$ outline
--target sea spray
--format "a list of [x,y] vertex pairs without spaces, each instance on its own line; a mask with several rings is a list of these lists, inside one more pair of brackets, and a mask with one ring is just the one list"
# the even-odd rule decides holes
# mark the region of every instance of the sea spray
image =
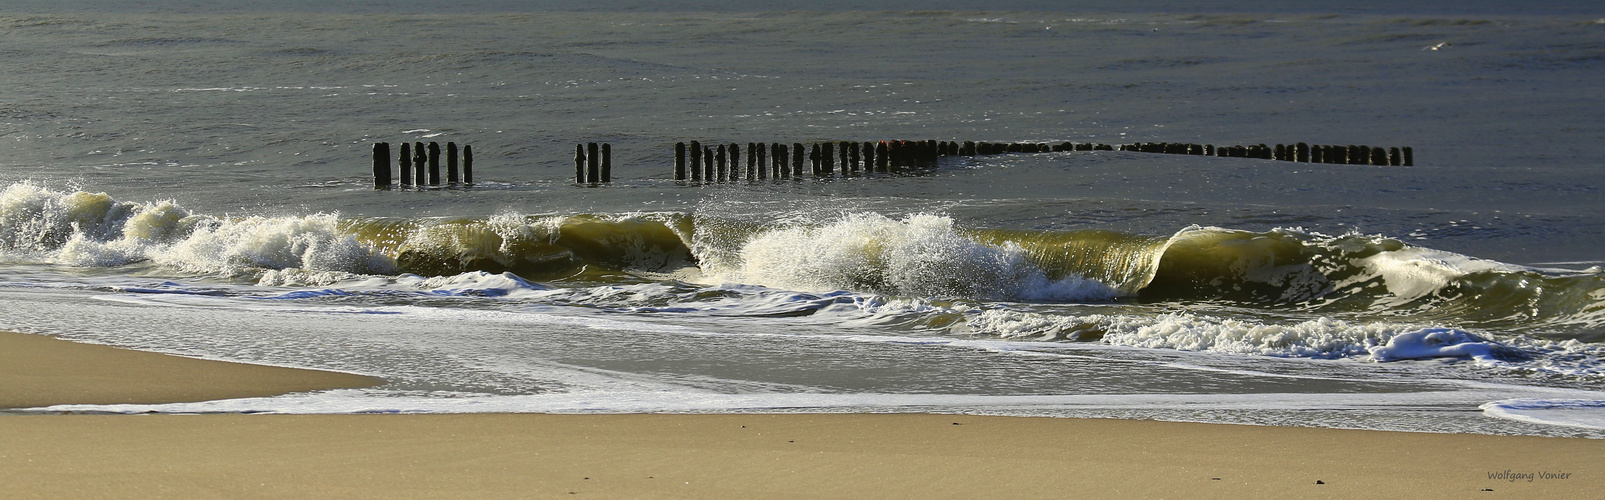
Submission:
[[1110,299],[1118,293],[1110,287],[1074,275],[1053,281],[1026,257],[1021,247],[1011,242],[996,245],[982,244],[966,237],[954,227],[952,218],[928,214],[914,214],[900,220],[873,213],[852,213],[820,226],[792,225],[756,235],[740,245],[738,269],[704,268],[705,272],[728,280],[803,290],[850,290],[909,296],[958,297],[1001,299],[1030,299],[1056,301]]

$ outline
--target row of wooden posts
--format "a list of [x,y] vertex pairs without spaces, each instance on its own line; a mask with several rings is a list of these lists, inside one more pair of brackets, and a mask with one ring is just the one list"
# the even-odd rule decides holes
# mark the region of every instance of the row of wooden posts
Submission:
[[591,142],[589,143],[576,145],[575,153],[576,183],[611,183],[611,148],[609,144]]
[[1373,147],[1362,145],[1311,145],[1301,142],[1296,144],[1278,144],[1273,147],[1262,144],[1246,146],[1221,146],[1179,143],[1139,143],[1121,146],[1119,150],[1159,153],[1269,159],[1285,161],[1337,164],[1392,166],[1413,166],[1413,147]]
[[683,142],[675,144],[674,180],[706,181],[803,177],[805,163],[809,165],[813,176],[834,176],[839,162],[841,173],[848,175],[864,172],[896,172],[906,168],[935,166],[938,157],[957,153],[947,149],[951,143],[932,141],[901,141],[816,143],[807,148],[802,143],[784,144],[747,143],[746,148],[746,167],[742,169],[742,147],[737,144],[705,146],[697,141]]
[[1138,143],[1118,145],[1091,143],[1001,143],[968,141],[960,142],[927,140],[923,141],[839,142],[815,143],[808,147],[801,143],[785,144],[747,143],[746,148],[746,168],[741,163],[742,146],[735,144],[704,145],[697,141],[676,143],[674,155],[674,180],[719,181],[751,179],[803,177],[805,162],[814,176],[834,176],[839,162],[841,174],[897,172],[904,168],[933,168],[940,157],[1076,151],[1126,151],[1269,159],[1300,162],[1369,165],[1413,166],[1413,150],[1409,147],[1386,148],[1350,145],[1346,146],[1297,144],[1216,146],[1209,144],[1172,143]]
[[[401,142],[399,152],[399,187],[409,187],[415,185],[420,187],[441,185],[441,146],[436,142],[430,142],[426,145],[420,141],[412,144]],[[459,158],[457,145],[453,141],[445,145],[446,181],[449,185],[473,183],[473,155],[471,146],[465,145],[462,149],[461,174],[459,178]],[[376,188],[388,188],[392,185],[391,154],[390,143],[380,141],[373,146],[373,173]]]
[[[680,181],[726,181],[730,180],[803,177],[805,163],[814,177],[833,176],[838,170],[845,175],[898,172],[906,168],[933,168],[940,157],[1076,151],[1123,151],[1268,159],[1299,162],[1366,165],[1413,166],[1413,148],[1293,144],[1230,146],[1184,143],[1138,143],[1118,145],[1064,142],[1058,144],[1019,142],[898,141],[868,142],[824,142],[811,144],[749,143],[745,146],[746,160],[743,169],[742,146],[734,143],[713,146],[694,141],[676,143],[674,154],[674,179]],[[400,144],[399,186],[440,186],[441,147],[437,142]],[[596,184],[611,182],[611,145],[592,142],[575,146],[575,182]],[[445,145],[446,182],[451,185],[472,183],[472,146],[463,146],[460,179],[457,144],[449,142]],[[382,142],[374,144],[373,169],[376,188],[391,187],[390,143]]]

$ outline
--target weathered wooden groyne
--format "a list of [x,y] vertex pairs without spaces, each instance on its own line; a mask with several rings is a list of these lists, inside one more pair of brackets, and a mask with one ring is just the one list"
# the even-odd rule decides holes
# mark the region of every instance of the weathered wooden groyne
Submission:
[[810,176],[821,177],[867,173],[895,173],[907,169],[935,167],[940,157],[1083,151],[1120,151],[1267,159],[1298,162],[1394,166],[1413,166],[1412,147],[1374,147],[1359,145],[1310,145],[1306,143],[1267,145],[1263,144],[1220,146],[1190,143],[1136,143],[1116,145],[1097,143],[1073,143],[942,141],[931,140],[919,141],[892,140],[873,142],[819,142],[806,145],[802,143],[748,143],[745,169],[740,161],[741,146],[737,144],[705,145],[697,141],[675,143],[673,178],[678,181],[713,182],[752,179],[804,177],[805,162]]
[[1174,143],[1139,143],[1120,146],[1122,151],[1136,151],[1140,152],[1268,159],[1284,161],[1337,164],[1392,166],[1413,166],[1413,147],[1374,147],[1362,145],[1312,145],[1301,142],[1294,144],[1278,144],[1273,147],[1265,144],[1224,146],[1218,147],[1208,144]]
[[[990,142],[983,141],[891,140],[869,142],[839,141],[809,143],[703,143],[696,140],[674,144],[673,178],[677,181],[702,182],[889,174],[935,167],[941,157],[1091,151],[1117,151],[1261,159],[1311,163],[1388,166],[1414,166],[1412,147],[1374,147],[1363,145],[1262,144],[1218,146],[1212,144],[1143,142],[1117,145],[1100,143]],[[436,143],[400,143],[398,177],[400,187],[440,187],[441,146]],[[575,145],[575,183],[596,185],[612,182],[611,145],[592,142]],[[460,177],[458,147],[449,141],[445,147],[447,185],[472,185],[472,147],[462,146]],[[376,188],[389,188],[392,184],[390,143],[380,142],[373,146],[373,173]]]
[[[432,187],[441,185],[441,146],[436,142],[415,142],[411,144],[402,141],[399,148],[399,159],[394,178],[400,187]],[[450,185],[467,185],[473,183],[473,154],[471,146],[466,145],[462,147],[460,159],[457,145],[453,142],[448,142],[445,147],[446,183]],[[391,149],[389,142],[380,142],[373,145],[373,176],[376,188],[387,189],[392,186]]]
[[609,144],[590,143],[576,145],[574,161],[575,161],[576,182],[594,184],[611,182],[611,148]]
[[708,181],[717,182],[747,179],[776,179],[799,178],[809,175],[817,177],[866,173],[892,173],[908,168],[933,167],[948,143],[933,141],[824,142],[807,145],[800,143],[746,143],[745,167],[742,162],[742,145],[734,144],[704,145],[698,141],[678,142],[674,148],[674,179],[684,181]]

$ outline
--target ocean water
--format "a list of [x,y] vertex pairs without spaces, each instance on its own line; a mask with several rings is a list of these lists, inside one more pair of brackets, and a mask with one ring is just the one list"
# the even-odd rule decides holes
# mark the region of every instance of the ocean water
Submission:
[[[62,406],[24,411],[183,412],[957,412],[1605,438],[1605,126],[1599,82],[1605,75],[1605,13],[1588,4],[1189,4],[964,5],[823,4],[812,9],[717,2],[671,9],[644,3],[540,4],[477,2],[460,11],[400,0],[351,6],[186,2],[21,4],[0,17],[0,308],[0,329],[190,356],[383,376],[381,387],[174,405]],[[1115,150],[941,157],[935,165],[890,173],[700,183],[672,179],[675,142],[718,144],[917,140],[1055,143],[1357,144],[1413,147],[1414,166],[1338,165]],[[450,142],[474,147],[474,184],[374,189],[370,156],[374,143]],[[614,182],[588,186],[574,182],[573,146],[589,141],[611,144]]]

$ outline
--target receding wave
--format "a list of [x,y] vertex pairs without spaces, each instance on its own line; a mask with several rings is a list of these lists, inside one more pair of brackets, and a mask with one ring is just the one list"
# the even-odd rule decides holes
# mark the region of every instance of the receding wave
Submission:
[[469,272],[510,273],[535,281],[734,283],[808,292],[846,291],[915,298],[1057,302],[1215,303],[1264,311],[1296,311],[1421,322],[1448,321],[1472,327],[1510,329],[1541,336],[1553,331],[1584,342],[1605,341],[1605,282],[1599,269],[1568,271],[1517,266],[1414,246],[1378,235],[1327,236],[1291,229],[1257,232],[1191,226],[1171,235],[1136,235],[1097,230],[1047,231],[965,228],[949,217],[927,213],[896,217],[860,212],[825,220],[790,217],[771,223],[744,223],[705,215],[676,213],[537,215],[505,214],[489,217],[446,219],[354,218],[331,214],[231,217],[196,214],[173,202],[125,202],[103,193],[57,192],[26,182],[9,185],[0,194],[0,261],[86,267],[154,265],[173,272],[257,280],[266,285],[312,283],[340,278],[307,278],[318,274],[451,276]]

